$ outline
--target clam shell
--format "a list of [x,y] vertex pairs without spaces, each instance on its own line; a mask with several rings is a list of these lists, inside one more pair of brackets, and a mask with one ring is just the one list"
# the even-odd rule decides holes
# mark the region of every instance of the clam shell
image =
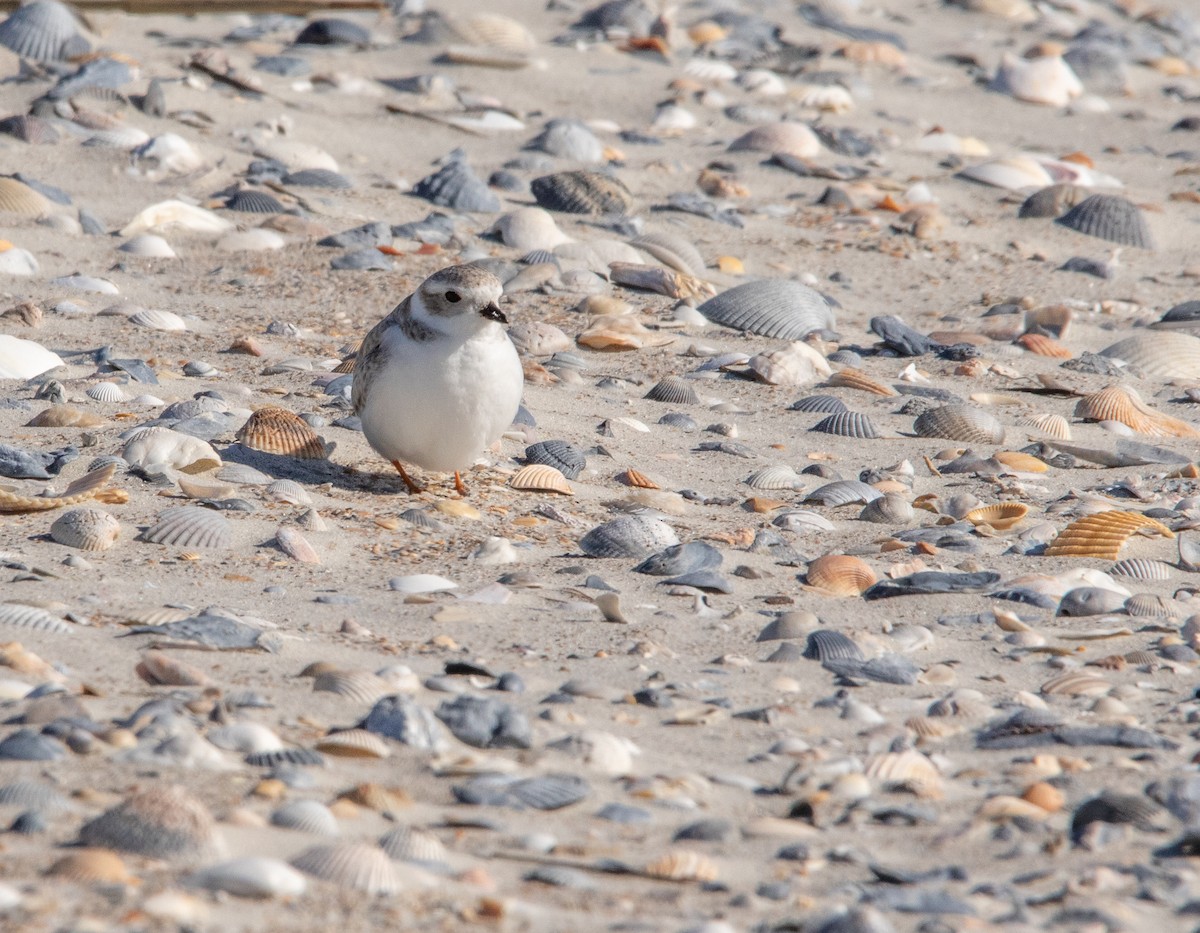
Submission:
[[847,407],[843,401],[835,396],[818,394],[799,399],[790,406],[790,410],[814,413],[826,413],[835,414],[849,411]]
[[118,805],[87,823],[80,829],[79,840],[83,845],[104,847],[177,862],[186,862],[211,856],[220,851],[221,844],[213,817],[203,803],[181,787],[168,785],[155,785],[134,793]]
[[1070,184],[1053,184],[1034,192],[1022,204],[1018,213],[1018,218],[1056,218],[1085,198],[1087,194],[1087,190]]
[[697,309],[707,320],[735,329],[782,340],[800,340],[810,332],[834,327],[834,312],[821,295],[803,284],[783,279],[764,279],[734,287],[708,300]]
[[990,412],[965,405],[948,405],[926,411],[914,421],[914,430],[919,436],[926,437],[944,438],[970,443],[998,444],[1004,442],[1004,427]]
[[149,329],[173,332],[187,331],[187,324],[180,316],[171,312],[154,309],[142,309],[130,315],[129,322]]
[[1022,58],[1007,51],[989,87],[993,90],[1007,94],[1019,100],[1054,107],[1062,107],[1083,93],[1083,86],[1069,65],[1059,56],[1053,55],[1030,59]]
[[894,397],[900,394],[892,387],[878,382],[857,369],[847,367],[831,375],[825,384],[832,387],[841,387],[854,389],[885,397]]
[[379,844],[392,860],[402,862],[410,862],[427,865],[444,865],[447,858],[447,850],[439,838],[431,831],[417,827],[400,826],[380,837]]
[[698,881],[711,882],[717,880],[720,873],[717,864],[707,856],[694,852],[681,850],[672,852],[648,863],[644,869],[646,874],[652,877],[661,878],[677,881]]
[[769,154],[784,153],[799,159],[812,159],[821,153],[821,144],[817,135],[806,124],[793,122],[779,122],[753,128],[729,144],[728,151],[746,151],[761,152]]
[[[144,258],[176,258],[177,254],[165,239],[155,234],[143,233],[130,239],[119,246],[117,250]],[[155,329],[172,330],[182,330],[187,329],[185,325],[181,327],[158,327]],[[156,325],[147,323],[143,320],[133,321],[144,326],[156,327]]]
[[926,791],[935,791],[941,784],[941,776],[935,764],[927,757],[916,751],[909,750],[900,752],[890,752],[874,756],[868,760],[864,773],[870,778],[880,782],[886,786],[893,785],[907,786]]
[[189,876],[185,882],[190,886],[250,898],[298,897],[304,894],[307,888],[307,882],[304,876],[284,861],[267,857],[245,857],[223,862],[205,868]]
[[522,23],[510,17],[494,13],[486,12],[460,16],[447,16],[447,23],[459,40],[468,44],[511,53],[531,53],[537,46],[537,39]]
[[700,398],[692,384],[683,378],[675,376],[667,376],[650,389],[644,397],[651,400],[677,405],[695,405],[700,403]]
[[804,502],[815,502],[825,506],[834,507],[856,503],[868,503],[884,494],[867,483],[856,480],[837,480],[820,486],[806,495]]
[[0,43],[22,57],[39,62],[55,62],[90,52],[90,44],[81,32],[78,21],[67,6],[54,0],[35,0],[14,10],[0,26]]
[[369,671],[339,670],[328,670],[320,673],[315,677],[312,688],[314,692],[329,692],[360,703],[372,704],[383,697],[398,692],[391,680]]
[[859,412],[847,411],[828,415],[809,430],[835,435],[860,439],[878,439],[880,435],[868,416]]
[[873,500],[865,505],[859,516],[859,520],[882,524],[904,524],[913,520],[914,510],[910,502],[902,496],[897,494],[887,494]]
[[1032,455],[1017,451],[999,451],[994,454],[993,458],[1016,472],[1022,472],[1043,473],[1048,471],[1048,465],[1042,460]]
[[304,420],[291,411],[276,407],[268,407],[256,410],[234,436],[244,446],[254,450],[304,459],[326,459],[326,447],[323,441]]
[[9,807],[31,808],[46,812],[69,810],[74,806],[68,798],[49,785],[30,780],[14,781],[0,787],[0,806]]
[[1081,233],[1120,244],[1151,250],[1155,248],[1153,237],[1145,218],[1139,208],[1127,199],[1117,195],[1094,194],[1077,204],[1066,214],[1058,218],[1055,222]]
[[12,178],[0,177],[0,213],[8,213],[26,216],[41,216],[49,211],[50,203],[44,196],[27,185]]
[[315,800],[295,800],[285,804],[272,813],[270,819],[271,825],[283,828],[323,835],[338,835],[340,831],[335,814],[325,805]]
[[1030,188],[1043,188],[1053,184],[1054,179],[1038,162],[1027,156],[1017,156],[1008,158],[994,159],[964,168],[957,175],[978,183],[1009,190],[1020,190]]
[[531,183],[531,190],[538,204],[545,209],[567,213],[596,215],[615,214],[622,215],[630,213],[635,205],[632,195],[623,183],[617,179],[601,173],[582,171],[574,171],[548,175],[534,179]]
[[118,853],[108,848],[84,848],[66,855],[54,862],[45,872],[48,876],[83,884],[129,884],[136,880]]
[[826,555],[809,562],[806,574],[806,579],[809,585],[835,596],[858,596],[879,580],[874,571],[865,561],[850,555]]
[[50,528],[50,536],[58,543],[88,551],[97,551],[106,550],[114,545],[120,532],[120,525],[116,518],[103,510],[92,508],[75,508],[67,511],[57,518]]
[[1044,683],[1039,691],[1047,695],[1078,696],[1101,696],[1106,694],[1111,690],[1113,685],[1105,679],[1089,672],[1073,671],[1055,677]]
[[750,371],[761,381],[769,385],[798,385],[811,382],[819,377],[829,375],[829,365],[814,349],[799,341],[795,341],[785,348],[767,351],[757,354],[748,361],[747,365]]
[[552,216],[544,208],[534,207],[525,207],[504,215],[498,219],[488,232],[497,234],[505,245],[524,252],[535,250],[551,250],[570,239],[558,228]]
[[752,472],[743,481],[753,489],[798,489],[804,485],[804,480],[792,467],[784,465],[775,465]]
[[1007,530],[1018,524],[1029,513],[1029,507],[1023,503],[1005,502],[979,507],[969,511],[962,517],[976,526],[985,524],[997,530]]
[[541,133],[528,143],[526,149],[539,150],[561,158],[581,163],[600,163],[604,161],[604,146],[591,130],[581,122],[571,119],[556,118],[549,121]]
[[574,491],[561,471],[552,466],[544,464],[530,464],[516,471],[510,479],[509,484],[512,488],[524,491],[545,492],[551,492],[569,496],[574,495]]
[[126,401],[129,396],[123,388],[116,383],[106,381],[95,384],[87,390],[86,395],[93,400],[105,403],[114,403]]
[[706,274],[706,266],[702,256],[692,242],[679,234],[668,232],[652,232],[629,241],[631,245],[649,254],[665,265],[680,272],[703,279]]
[[223,550],[232,547],[232,524],[221,515],[208,509],[191,506],[179,506],[162,511],[154,524],[141,534],[141,541],[183,548],[219,549]]
[[1048,413],[1023,417],[1017,420],[1019,424],[1031,427],[1048,437],[1060,440],[1071,440],[1070,423],[1062,415]]
[[32,145],[47,144],[53,144],[59,141],[59,133],[52,122],[30,115],[18,115],[0,120],[0,132],[14,137]]
[[1121,576],[1146,582],[1157,581],[1164,581],[1170,579],[1170,567],[1162,561],[1142,558],[1128,558],[1114,563],[1108,572],[1114,576]]
[[575,480],[586,466],[586,457],[581,449],[567,441],[552,439],[538,442],[527,447],[525,451],[526,461],[530,464],[544,464],[558,470],[568,480]]
[[1143,530],[1153,531],[1164,537],[1170,538],[1175,536],[1168,528],[1152,518],[1136,512],[1113,510],[1088,515],[1069,524],[1046,548],[1045,555],[1052,557],[1068,556],[1093,557],[1116,560],[1121,547],[1130,536]]
[[304,873],[335,884],[344,889],[362,891],[369,894],[394,894],[404,889],[403,878],[382,848],[373,845],[355,842],[343,842],[330,845],[321,845],[308,849],[291,860],[290,865]]
[[337,757],[382,759],[390,756],[390,750],[384,741],[373,733],[362,729],[351,729],[331,733],[317,741],[313,746],[317,751]]
[[592,557],[605,558],[621,557],[630,558],[644,558],[666,547],[679,544],[676,534],[670,527],[658,519],[642,516],[627,516],[596,526],[580,540],[580,547],[584,553]]
[[1100,351],[1101,355],[1110,359],[1122,361],[1148,378],[1166,379],[1177,378],[1193,379],[1200,378],[1200,338],[1189,334],[1158,331],[1147,331],[1117,342]]
[[1126,425],[1139,433],[1154,437],[1200,437],[1200,431],[1189,423],[1163,414],[1152,409],[1143,402],[1136,391],[1126,386],[1109,386],[1101,391],[1085,396],[1076,404],[1075,416],[1084,420],[1103,421],[1116,421]]

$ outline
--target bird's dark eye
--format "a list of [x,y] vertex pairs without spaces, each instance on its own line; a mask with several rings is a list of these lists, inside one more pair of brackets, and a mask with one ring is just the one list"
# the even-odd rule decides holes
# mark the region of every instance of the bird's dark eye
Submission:
[[461,300],[461,296],[457,291],[450,290],[445,293],[446,300],[451,303],[457,303]]

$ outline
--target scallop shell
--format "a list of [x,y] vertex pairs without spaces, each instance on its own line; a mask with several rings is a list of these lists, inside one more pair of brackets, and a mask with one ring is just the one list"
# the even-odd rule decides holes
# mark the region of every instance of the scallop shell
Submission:
[[188,330],[186,322],[178,315],[172,312],[153,309],[142,309],[130,315],[128,319],[131,323],[150,329],[171,332],[179,332]]
[[784,153],[799,159],[812,159],[821,153],[821,142],[811,128],[804,123],[788,122],[780,122],[757,127],[747,132],[729,144],[728,151],[745,151],[760,152],[769,154]]
[[1120,244],[1151,250],[1155,248],[1153,237],[1145,218],[1139,208],[1127,199],[1117,195],[1094,194],[1073,207],[1069,212],[1057,219],[1056,223],[1084,234]]
[[134,793],[118,805],[87,823],[80,829],[79,840],[83,845],[105,847],[171,861],[185,862],[212,856],[220,850],[221,845],[214,819],[203,803],[181,787],[168,785],[155,785]]
[[82,33],[78,22],[67,6],[54,0],[35,0],[14,10],[0,26],[0,43],[22,57],[38,62],[56,62],[90,52],[90,44]]
[[225,209],[240,212],[263,214],[274,214],[281,213],[285,210],[285,206],[271,194],[255,190],[242,190],[235,193],[228,198],[224,205]]
[[1135,390],[1129,387],[1113,385],[1084,397],[1077,403],[1074,415],[1078,418],[1095,421],[1116,421],[1126,425],[1139,433],[1154,437],[1200,437],[1200,430],[1186,422],[1160,413],[1146,405]]
[[114,545],[120,532],[120,525],[116,518],[103,510],[92,508],[75,508],[67,511],[57,518],[50,528],[50,536],[58,543],[88,551],[99,551],[106,550]]
[[1070,184],[1053,184],[1031,194],[1022,204],[1018,213],[1018,218],[1057,218],[1088,195],[1086,189]]
[[1116,560],[1121,547],[1130,536],[1144,529],[1156,532],[1163,537],[1174,538],[1172,531],[1157,521],[1137,512],[1112,510],[1089,515],[1070,523],[1045,549],[1046,556],[1055,557],[1065,556],[1092,557]]
[[61,495],[56,497],[42,496],[21,496],[0,487],[0,513],[19,513],[51,510],[79,504],[94,498],[106,501],[125,501],[116,491],[107,489],[116,469],[115,464],[108,464],[91,471],[68,485]]
[[379,844],[391,859],[395,861],[432,865],[445,864],[447,857],[447,850],[439,838],[428,830],[417,827],[400,826],[380,837]]
[[832,387],[841,387],[854,389],[885,397],[894,397],[900,395],[895,389],[872,379],[864,373],[856,369],[847,367],[831,375],[825,384]]
[[129,397],[126,391],[116,383],[107,381],[95,384],[86,391],[86,395],[93,400],[105,403],[114,403],[126,401]]
[[73,630],[71,626],[42,609],[17,603],[2,603],[0,607],[0,625],[54,634],[70,634]]
[[581,449],[566,441],[552,439],[538,442],[527,447],[525,451],[525,460],[531,464],[544,464],[559,470],[567,480],[575,480],[586,466],[586,457]]
[[254,450],[302,459],[326,459],[326,447],[323,441],[304,420],[291,411],[276,407],[268,407],[256,410],[234,436],[244,446]]
[[305,877],[284,861],[268,857],[245,857],[222,862],[205,868],[189,876],[185,882],[190,886],[250,898],[299,897],[305,893],[308,885]]
[[865,561],[850,555],[828,555],[814,559],[807,565],[806,578],[809,585],[835,596],[858,596],[871,586],[878,582],[878,578],[873,569]]
[[1027,351],[1036,355],[1058,359],[1070,359],[1073,355],[1070,349],[1055,339],[1038,333],[1029,333],[1017,338],[1016,343]]
[[900,752],[889,752],[874,756],[867,761],[864,771],[867,777],[880,782],[886,786],[899,785],[912,787],[926,791],[935,791],[941,784],[941,776],[937,766],[926,756],[911,749]]
[[1059,56],[1053,55],[1030,59],[1025,59],[1007,51],[990,85],[991,89],[1011,96],[1022,101],[1061,108],[1083,93],[1083,86],[1069,65]]
[[1035,160],[1027,156],[1017,156],[1008,158],[994,159],[963,168],[957,175],[982,184],[1008,190],[1020,190],[1030,188],[1043,188],[1052,184],[1054,180],[1046,170]]
[[315,677],[312,688],[314,692],[329,692],[360,703],[372,704],[383,697],[397,692],[395,685],[389,680],[373,672],[348,670],[328,670],[320,673]]
[[509,484],[512,488],[524,491],[545,492],[557,493],[570,496],[574,495],[574,491],[561,471],[552,466],[544,464],[530,464],[516,471],[510,479]]
[[970,443],[998,444],[1003,442],[1005,432],[1000,422],[990,413],[984,410],[965,405],[947,405],[926,411],[914,421],[914,430],[919,436],[926,437],[943,438]]
[[295,800],[285,804],[272,813],[270,819],[271,825],[283,828],[323,835],[338,835],[340,830],[336,818],[331,810],[325,805],[315,800]]
[[814,502],[831,507],[836,507],[856,503],[868,503],[884,494],[867,483],[857,480],[836,480],[819,487],[806,495],[804,502]]
[[1061,415],[1049,413],[1023,417],[1018,420],[1019,424],[1029,426],[1048,437],[1060,440],[1071,440],[1070,423]]
[[1117,342],[1100,351],[1101,356],[1122,361],[1147,377],[1161,379],[1181,378],[1190,379],[1200,378],[1200,338],[1189,334],[1158,331],[1147,331]]
[[997,530],[1007,530],[1018,524],[1029,513],[1029,507],[1023,503],[1005,502],[979,507],[968,511],[962,518],[974,525],[987,525]]
[[843,401],[835,396],[818,394],[800,399],[790,405],[790,410],[813,413],[826,413],[835,414],[849,411],[847,407]]
[[764,468],[753,472],[745,478],[744,482],[752,488],[757,489],[798,489],[804,485],[804,480],[792,467],[784,465],[777,465]]
[[530,186],[537,203],[545,209],[575,214],[605,215],[610,214],[624,215],[630,213],[634,206],[633,196],[622,182],[615,178],[601,173],[582,171],[574,171],[548,175],[534,179]]
[[45,872],[49,876],[76,883],[124,884],[135,883],[136,880],[118,853],[108,848],[84,848],[64,856],[56,861]]
[[369,844],[353,842],[343,842],[310,848],[292,859],[290,864],[304,873],[346,889],[362,891],[369,894],[395,894],[404,888],[402,877],[383,849]]
[[667,376],[650,389],[644,397],[648,399],[675,405],[696,405],[700,403],[700,398],[694,387],[685,379],[675,376]]
[[828,415],[809,430],[835,435],[860,439],[878,439],[880,435],[868,416],[859,412],[847,411]]
[[351,729],[331,733],[323,737],[313,745],[316,750],[327,755],[349,758],[366,758],[381,759],[390,756],[390,751],[383,739],[371,732],[361,729]]
[[0,120],[0,132],[14,137],[32,145],[55,144],[59,139],[59,132],[51,122],[31,115],[17,115]]
[[902,496],[897,494],[886,494],[865,505],[859,516],[859,520],[882,524],[904,524],[913,520],[914,510],[910,502]]
[[1106,680],[1092,673],[1080,671],[1072,671],[1052,678],[1041,686],[1040,692],[1047,695],[1080,696],[1101,696],[1107,694],[1112,688],[1112,684]]
[[648,876],[676,881],[698,881],[709,882],[716,881],[719,876],[719,869],[716,863],[705,855],[690,851],[678,850],[667,854],[647,864],[644,871]]
[[1110,575],[1121,576],[1146,582],[1159,581],[1167,581],[1170,577],[1170,567],[1162,561],[1142,558],[1129,558],[1115,562],[1109,571]]
[[32,188],[13,178],[0,177],[0,212],[16,214],[26,216],[40,216],[48,212],[50,208],[50,202],[41,194]]
[[228,549],[233,544],[232,526],[228,520],[221,515],[208,509],[192,506],[179,506],[163,510],[154,524],[142,533],[141,539],[147,542],[183,548]]
[[786,340],[800,340],[810,332],[834,328],[834,312],[819,293],[800,283],[782,279],[764,279],[734,287],[708,300],[696,310],[707,319],[718,324],[767,337]]
[[615,557],[644,558],[665,548],[680,543],[674,531],[661,520],[645,516],[626,516],[600,525],[592,529],[580,541],[580,547],[584,553],[592,557],[607,558]]
[[864,660],[864,656],[858,645],[842,632],[828,629],[819,629],[808,633],[803,654],[804,658],[821,662],[832,660]]
[[706,274],[706,266],[702,256],[692,242],[679,234],[667,232],[657,232],[643,235],[630,241],[630,245],[649,254],[667,266],[683,273],[703,279]]

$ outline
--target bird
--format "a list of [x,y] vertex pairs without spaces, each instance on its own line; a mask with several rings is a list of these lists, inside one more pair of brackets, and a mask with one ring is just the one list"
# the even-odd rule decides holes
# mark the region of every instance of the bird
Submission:
[[368,444],[394,466],[411,494],[425,491],[405,472],[405,462],[429,470],[454,473],[457,492],[467,495],[459,471],[471,466],[481,451],[495,442],[512,423],[520,405],[524,376],[516,349],[501,325],[509,321],[498,305],[503,285],[493,273],[475,265],[456,265],[435,272],[370,330],[356,356],[351,400]]

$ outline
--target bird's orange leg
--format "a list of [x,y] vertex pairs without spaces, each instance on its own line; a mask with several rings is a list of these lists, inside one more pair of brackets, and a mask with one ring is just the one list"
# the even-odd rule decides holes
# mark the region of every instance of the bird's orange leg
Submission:
[[399,460],[392,460],[391,463],[399,473],[408,490],[412,494],[418,494],[424,492],[424,488],[415,483],[409,476]]
[[463,483],[460,475],[458,471],[455,471],[455,487],[457,492],[464,497],[468,494],[468,490]]

